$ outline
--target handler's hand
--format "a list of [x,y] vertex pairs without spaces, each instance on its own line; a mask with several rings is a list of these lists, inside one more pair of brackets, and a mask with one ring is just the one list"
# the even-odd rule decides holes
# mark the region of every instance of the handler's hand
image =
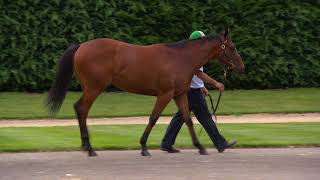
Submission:
[[216,82],[215,87],[216,85],[216,89],[217,88],[221,91],[223,91],[225,87],[223,86],[225,85],[219,82]]
[[207,87],[203,87],[202,89],[201,87],[201,91],[205,97],[206,96],[207,96],[209,92],[208,91],[206,88]]

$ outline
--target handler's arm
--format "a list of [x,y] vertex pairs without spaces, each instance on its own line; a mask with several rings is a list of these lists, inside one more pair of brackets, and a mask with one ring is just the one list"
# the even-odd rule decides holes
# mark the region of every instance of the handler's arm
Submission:
[[224,85],[221,83],[212,78],[205,73],[199,70],[199,71],[196,72],[197,77],[198,77],[206,83],[212,84],[213,85],[221,91],[225,90],[224,89]]

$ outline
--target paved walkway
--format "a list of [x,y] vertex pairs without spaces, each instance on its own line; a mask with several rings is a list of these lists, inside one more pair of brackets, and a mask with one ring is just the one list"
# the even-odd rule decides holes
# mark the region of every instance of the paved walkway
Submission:
[[35,180],[53,179],[62,180],[106,180],[111,179],[122,180],[142,180],[146,179],[159,180],[167,179],[172,180],[213,180],[308,180],[314,180],[319,179],[320,155],[320,148],[262,148],[258,149],[230,149],[223,153],[218,153],[213,149],[209,149],[209,155],[205,156],[199,155],[196,150],[184,150],[178,154],[170,154],[157,150],[150,150],[152,157],[144,157],[140,156],[140,151],[97,151],[98,157],[87,157],[85,152],[48,152],[26,153],[0,153],[0,180],[14,180],[12,179]]
[[[255,114],[239,115],[217,116],[218,123],[274,123],[297,122],[320,122],[320,113],[305,113],[299,114],[295,113],[293,114]],[[40,119],[36,120],[0,120],[0,127],[32,127],[55,126],[63,126],[78,125],[75,119]],[[88,125],[98,125],[121,124],[147,124],[148,120],[148,117],[122,117],[118,118],[88,118]],[[157,123],[162,124],[168,124],[172,117],[160,117]],[[193,119],[194,124],[199,122],[193,118]]]

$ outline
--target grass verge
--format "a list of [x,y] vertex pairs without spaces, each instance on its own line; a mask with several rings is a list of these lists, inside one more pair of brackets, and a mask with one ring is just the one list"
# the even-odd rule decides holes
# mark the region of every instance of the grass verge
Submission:
[[[217,114],[235,114],[258,113],[292,113],[315,112],[320,112],[320,88],[292,88],[294,89],[278,90],[229,90],[224,92],[218,109]],[[90,111],[90,117],[96,117],[143,116],[149,116],[155,103],[155,97],[138,95],[121,92],[119,93],[104,93],[98,97]],[[23,119],[46,118],[50,118],[43,106],[43,101],[47,94],[34,94],[6,92],[2,92],[0,95],[0,119]],[[69,92],[65,101],[57,117],[58,118],[74,118],[73,103],[79,98],[80,94],[79,92]],[[173,115],[177,110],[177,109],[172,101],[166,108],[163,113],[163,115]],[[213,97],[215,101],[218,96],[218,91],[212,91],[210,93]]]
[[[253,124],[218,124],[221,133],[228,139],[238,139],[237,147],[276,147],[299,146],[320,146],[320,123],[293,123]],[[77,126],[69,126],[65,127],[30,127],[0,128],[0,152],[36,151],[56,151],[79,150],[80,144],[79,130]],[[140,149],[139,140],[141,135],[146,125],[105,125],[103,126],[89,126],[92,144],[95,149],[105,150],[110,149]],[[151,148],[159,148],[160,142],[164,134],[167,125],[160,124],[155,126],[148,140],[148,146]],[[193,148],[187,128],[184,125],[178,136],[176,147]],[[201,143],[208,147],[213,147],[212,142],[204,131],[199,138]],[[196,132],[199,132],[200,126],[195,124]]]

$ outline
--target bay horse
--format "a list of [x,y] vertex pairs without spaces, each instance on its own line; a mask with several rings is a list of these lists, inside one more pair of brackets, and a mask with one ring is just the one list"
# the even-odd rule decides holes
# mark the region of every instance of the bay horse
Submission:
[[127,92],[157,97],[155,105],[150,117],[148,124],[140,140],[141,148],[141,155],[146,156],[150,156],[146,145],[148,137],[159,116],[171,99],[173,98],[188,128],[192,139],[193,145],[199,149],[199,153],[203,155],[207,154],[206,150],[199,142],[196,136],[188,107],[187,92],[189,88],[191,80],[196,71],[202,66],[207,63],[209,59],[216,58],[230,69],[240,72],[244,71],[244,65],[241,58],[227,30],[216,35],[206,36],[199,39],[191,40],[185,40],[178,42],[166,44],[154,44],[145,46],[135,45],[108,38],[101,38],[88,41],[81,44],[70,46],[64,53],[59,63],[56,78],[48,94],[46,106],[51,114],[55,114],[60,108],[66,95],[68,85],[72,79],[73,71],[80,82],[83,92],[81,97],[74,105],[75,110],[79,124],[83,150],[88,151],[88,156],[97,156],[90,143],[86,122],[89,110],[98,95],[102,93],[107,86],[111,84],[120,89]]

